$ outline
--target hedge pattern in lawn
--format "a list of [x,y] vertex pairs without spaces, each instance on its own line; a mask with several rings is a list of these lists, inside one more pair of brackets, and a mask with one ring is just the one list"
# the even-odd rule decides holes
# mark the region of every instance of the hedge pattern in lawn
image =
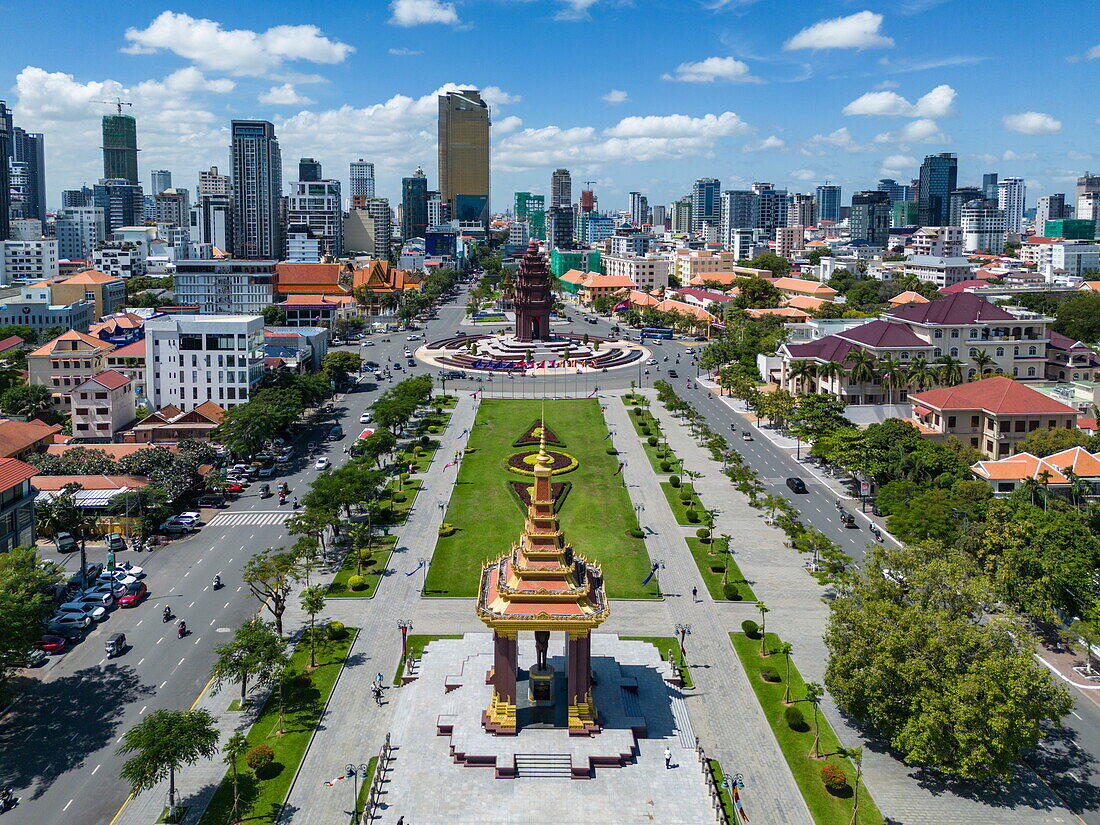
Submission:
[[[511,481],[509,483],[525,511],[531,505],[531,489],[533,485],[525,481]],[[559,509],[564,501],[564,497],[571,485],[569,482],[551,482],[551,494],[554,501],[554,507],[556,513]]]
[[552,429],[546,426],[539,420],[535,420],[522,436],[512,443],[514,447],[521,447],[535,445],[539,445],[543,436],[548,445],[565,448],[566,444],[558,438]]
[[[510,471],[518,474],[532,476],[534,475],[534,467],[539,453],[533,449],[508,456],[507,466]],[[575,469],[578,465],[578,460],[569,454],[555,450],[548,450],[547,453],[552,460],[551,469],[552,476],[567,473]]]

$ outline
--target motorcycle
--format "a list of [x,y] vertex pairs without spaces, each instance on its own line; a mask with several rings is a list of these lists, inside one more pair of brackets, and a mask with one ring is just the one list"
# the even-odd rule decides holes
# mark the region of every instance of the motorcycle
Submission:
[[14,794],[14,789],[9,787],[0,792],[0,814],[14,807],[18,803],[18,799]]
[[279,500],[279,504],[284,506],[286,502],[286,498],[285,494],[280,494]]
[[178,638],[183,639],[188,633],[187,628],[185,622],[181,621],[177,628]]
[[170,607],[166,606],[163,611],[162,618],[163,623],[167,623],[172,620],[173,616]]
[[219,575],[216,575],[213,580],[212,585],[212,589],[216,591],[222,588],[222,582]]

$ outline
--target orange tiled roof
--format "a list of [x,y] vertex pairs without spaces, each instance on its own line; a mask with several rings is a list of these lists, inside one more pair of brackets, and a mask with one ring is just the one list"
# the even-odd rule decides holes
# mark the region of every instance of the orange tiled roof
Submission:
[[1078,415],[1077,410],[1052,399],[1033,389],[1012,379],[1002,376],[988,378],[951,387],[910,394],[909,399],[916,404],[924,405],[940,410],[983,410],[991,414],[1037,414]]
[[745,312],[751,317],[761,317],[767,315],[773,315],[795,319],[805,319],[810,317],[809,313],[801,309],[796,308],[792,306],[786,306],[777,308],[749,309]]
[[637,286],[633,280],[628,277],[624,276],[603,275],[593,272],[588,274],[581,285],[584,288],[631,288]]
[[31,353],[32,356],[41,355],[49,355],[53,353],[55,345],[61,341],[80,341],[99,350],[108,350],[112,348],[112,345],[90,335],[73,330],[69,330]]
[[827,298],[837,296],[836,290],[821,282],[788,277],[782,277],[773,281],[773,286],[782,291],[789,291],[820,298]]
[[913,303],[929,303],[928,299],[916,291],[908,290],[888,300],[890,304],[897,306]]
[[103,284],[117,281],[121,281],[121,279],[93,269],[88,269],[77,273],[59,283],[66,284]]
[[821,308],[825,303],[832,303],[825,298],[819,297],[812,297],[808,295],[797,295],[787,298],[784,304],[785,306],[803,310],[816,310]]
[[998,460],[979,461],[971,467],[972,472],[981,477],[993,481],[1022,480],[1028,478],[1041,479],[1045,471],[1048,482],[1058,484],[1067,484],[1071,481],[1064,471],[1068,468],[1071,472],[1082,478],[1089,479],[1100,479],[1100,453],[1089,453],[1085,448],[1078,446],[1041,458],[1029,453],[1021,453]]
[[12,458],[0,459],[0,490],[8,490],[25,481],[32,479],[38,472],[36,468],[22,461]]
[[663,312],[674,312],[683,315],[689,315],[701,321],[716,321],[717,317],[706,310],[696,306],[683,302],[670,299],[666,299],[656,305],[656,309]]
[[146,341],[142,339],[115,349],[109,353],[109,357],[114,358],[121,357],[140,358],[144,359],[146,356]]

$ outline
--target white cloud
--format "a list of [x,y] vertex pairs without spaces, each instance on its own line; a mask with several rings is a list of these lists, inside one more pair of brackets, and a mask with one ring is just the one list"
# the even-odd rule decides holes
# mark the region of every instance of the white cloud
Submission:
[[390,5],[392,15],[389,22],[394,25],[406,27],[428,24],[437,24],[456,25],[460,22],[454,3],[437,0],[394,0]]
[[122,51],[137,54],[149,54],[161,51],[168,51],[192,61],[204,68],[233,74],[262,76],[278,68],[287,60],[303,60],[315,63],[332,64],[343,62],[354,50],[352,46],[323,36],[319,28],[313,25],[280,25],[261,32],[244,29],[223,29],[220,23],[207,19],[197,19],[183,13],[164,11],[144,29],[128,28],[124,35],[129,44]]
[[[483,100],[493,107],[497,107],[514,104],[520,102],[523,98],[519,95],[512,95],[495,86],[488,86],[481,89],[480,93]],[[477,88],[467,86],[459,88]]]
[[879,89],[890,89],[899,87],[900,85],[897,81],[889,80],[883,80],[876,84],[874,88]]
[[895,177],[908,170],[915,168],[919,165],[917,159],[913,157],[905,155],[896,154],[885,157],[880,168],[879,174],[885,177]]
[[401,56],[416,56],[424,53],[420,50],[416,50],[403,47],[398,48],[392,47],[387,50],[390,55]]
[[604,134],[610,137],[662,137],[685,138],[697,137],[712,138],[716,137],[749,134],[753,128],[745,123],[737,114],[727,111],[720,115],[708,114],[698,117],[676,114],[664,116],[633,116],[622,119],[616,125],[605,130]]
[[863,11],[848,16],[822,20],[802,30],[784,44],[784,50],[810,49],[814,50],[835,49],[861,49],[893,47],[895,41],[879,33],[884,16],[868,11]]
[[307,105],[316,101],[298,93],[293,84],[286,83],[271,88],[259,95],[258,102],[271,105]]
[[905,124],[901,129],[876,135],[874,139],[875,143],[948,143],[952,140],[943,133],[936,122],[930,119],[918,119]]
[[797,169],[790,172],[790,177],[800,181],[810,181],[816,179],[817,176],[815,171],[809,169],[801,168],[802,169]]
[[600,0],[564,0],[565,8],[561,9],[555,16],[555,19],[561,21],[576,21],[588,19],[590,16],[588,12],[589,8],[596,4]]
[[761,79],[750,74],[749,67],[743,62],[731,57],[708,57],[701,61],[682,63],[676,69],[674,74],[665,73],[661,79],[685,82],[711,82],[718,81],[760,83]]
[[1054,134],[1060,132],[1062,128],[1062,123],[1046,113],[1030,111],[1021,113],[1006,115],[1003,119],[1004,129],[1028,135]]
[[1078,62],[1082,60],[1090,60],[1100,58],[1100,44],[1099,44],[1087,50],[1083,55],[1070,55],[1065,59],[1069,62]]
[[848,152],[855,152],[866,151],[869,147],[858,143],[852,136],[847,127],[842,127],[828,134],[816,134],[807,141],[800,150],[803,155],[812,156],[819,156],[827,154],[829,150],[838,149]]
[[492,125],[493,133],[497,135],[502,135],[517,130],[522,124],[522,119],[517,116],[512,115],[495,122]]
[[1067,158],[1071,160],[1084,161],[1090,161],[1095,158],[1092,154],[1075,150],[1071,150],[1067,152]]
[[630,101],[626,91],[616,89],[612,89],[607,94],[603,95],[600,99],[609,104],[615,105]]
[[881,91],[867,92],[843,108],[842,115],[897,116],[928,118],[946,117],[954,114],[953,104],[957,94],[951,86],[943,84],[934,88],[912,104],[894,91]]
[[1007,149],[1003,154],[1001,159],[1004,161],[1025,161],[1037,159],[1037,154],[1032,152],[1019,153],[1011,149]]
[[785,141],[777,136],[772,135],[761,140],[751,142],[746,144],[742,147],[742,151],[747,152],[754,152],[785,149],[787,145]]

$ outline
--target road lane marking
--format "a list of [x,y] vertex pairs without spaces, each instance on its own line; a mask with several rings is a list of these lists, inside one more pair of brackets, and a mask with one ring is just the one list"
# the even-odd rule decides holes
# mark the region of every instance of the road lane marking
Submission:
[[238,592],[240,592],[243,588],[243,586],[238,586],[237,591]]
[[63,812],[68,810],[69,806],[70,807],[74,800],[70,799],[63,808]]
[[137,666],[140,666],[144,660],[144,656],[142,659],[141,658],[137,664]]
[[165,680],[157,690],[162,689],[166,686],[167,682],[167,680]]
[[[227,609],[229,607],[230,603],[228,601],[223,607],[223,609]],[[238,589],[239,591],[239,588]]]
[[191,571],[189,569],[186,573],[185,571],[184,577],[185,577],[189,576]]
[[100,660],[97,666],[102,666],[106,659],[104,658]]
[[159,644],[163,642],[164,638],[164,636],[163,636],[158,639],[157,644]]
[[181,658],[181,659],[177,665],[176,667],[178,668],[181,664],[182,665],[185,660],[185,658]]
[[143,619],[141,620],[139,620],[135,626],[135,627],[140,626],[140,625],[143,621]]
[[209,589],[209,585],[203,587],[202,592],[207,592],[205,591]]
[[194,606],[195,602],[196,601],[192,601],[188,606],[188,610],[189,609]]
[[1071,712],[1074,716],[1080,720],[1084,718],[1080,716],[1080,715],[1076,713],[1076,711],[1071,710]]
[[214,619],[210,622],[211,627],[217,620],[215,619]]
[[139,711],[139,715],[143,715],[147,708],[147,706],[143,706],[141,710]]
[[93,770],[91,774],[93,777],[99,769],[100,769],[101,765],[97,765]]
[[194,642],[196,645],[200,642],[202,637],[197,637]]

